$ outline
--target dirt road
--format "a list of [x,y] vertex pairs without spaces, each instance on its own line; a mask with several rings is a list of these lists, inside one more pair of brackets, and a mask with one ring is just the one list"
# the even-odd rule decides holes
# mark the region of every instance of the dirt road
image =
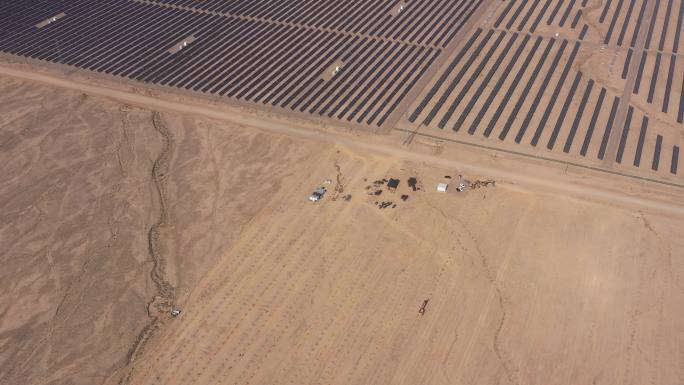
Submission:
[[[401,140],[394,137],[380,137],[363,134],[348,134],[299,128],[289,123],[233,111],[227,112],[217,107],[164,99],[97,85],[87,84],[46,74],[33,72],[23,69],[0,66],[0,75],[47,84],[54,86],[114,99],[129,104],[146,108],[205,117],[289,135],[296,137],[337,144],[394,157],[433,164],[445,168],[456,168],[465,172],[489,176],[503,180],[502,187],[510,183],[534,189],[540,189],[557,194],[567,194],[644,210],[653,210],[669,215],[684,215],[684,203],[676,195],[680,189],[679,185],[670,190],[668,197],[655,194],[649,190],[661,190],[660,186],[638,183],[596,173],[592,178],[585,178],[593,172],[579,169],[577,178],[566,175],[569,164],[562,168],[557,165],[531,164],[527,162],[518,163],[515,156],[500,156],[497,162],[492,162],[490,154],[465,153],[469,150],[460,148],[458,160],[444,156],[436,157],[401,148],[399,144]],[[622,186],[629,185],[629,189]]]
[[603,162],[605,167],[612,167],[616,158],[618,148],[618,144],[624,129],[624,125],[634,88],[642,56],[647,54],[644,48],[649,28],[648,27],[651,21],[655,6],[655,2],[648,2],[646,6],[646,11],[636,39],[635,46],[637,48],[631,62],[630,63],[615,120],[610,136],[605,157]]
[[[134,385],[277,384],[550,384],[681,383],[684,378],[680,363],[684,338],[680,304],[684,297],[681,191],[675,187],[522,158],[443,143],[427,143],[421,136],[407,149],[398,145],[402,138],[302,129],[281,121],[97,87],[47,77],[45,83],[0,79],[0,90],[4,90],[3,171],[8,180],[0,189],[0,202],[9,222],[0,228],[3,270],[0,327],[0,341],[12,348],[0,353],[0,384],[116,384],[126,374]],[[148,237],[157,224],[159,249],[165,258],[163,275],[183,311],[139,351],[132,371],[120,370],[136,337],[148,320],[144,305],[155,293]],[[433,186],[460,172],[496,179],[496,185],[461,194],[437,193]],[[330,179],[330,191],[341,191],[350,199],[326,199],[314,204],[305,199],[313,188]],[[369,196],[371,181],[392,177],[401,179],[398,191]],[[164,126],[151,119],[151,111],[120,106],[98,95],[164,111]],[[414,192],[406,183],[413,176],[422,188]],[[161,220],[156,198],[165,206]],[[198,118],[209,115],[221,123]],[[393,203],[380,210],[380,201]]]

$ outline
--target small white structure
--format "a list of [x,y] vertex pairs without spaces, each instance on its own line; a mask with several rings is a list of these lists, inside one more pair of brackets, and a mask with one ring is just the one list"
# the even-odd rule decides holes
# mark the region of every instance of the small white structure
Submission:
[[170,312],[173,317],[176,317],[180,315],[181,314],[181,310],[177,308],[172,308],[171,312]]
[[442,192],[446,192],[448,188],[448,184],[446,183],[439,183],[437,186],[437,191]]
[[344,68],[345,63],[342,59],[337,59],[327,67],[321,75],[322,80],[329,81],[336,77]]
[[182,40],[177,42],[175,45],[168,49],[168,53],[174,54],[186,48],[192,44],[197,38],[193,35],[189,35],[191,36],[188,36]]
[[66,14],[62,12],[54,16],[44,20],[41,22],[35,25],[35,27],[39,29],[44,27],[50,24],[55,22],[60,19],[66,16]]
[[403,12],[406,10],[407,6],[406,1],[401,1],[393,7],[389,12],[389,16],[393,17],[398,16]]

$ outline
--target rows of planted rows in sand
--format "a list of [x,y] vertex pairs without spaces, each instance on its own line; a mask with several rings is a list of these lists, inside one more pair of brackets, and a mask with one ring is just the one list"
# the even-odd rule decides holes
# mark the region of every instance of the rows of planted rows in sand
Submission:
[[[173,87],[355,123],[381,125],[390,118],[402,101],[478,7],[481,1],[419,0],[408,2],[379,0],[342,2],[338,1],[183,1],[84,0],[68,1],[29,0],[22,2],[1,1],[0,51],[161,85]],[[41,27],[36,24],[62,13],[62,17]]]
[[[379,236],[385,236],[384,226],[390,213],[371,208],[360,202],[327,201],[325,205],[302,204],[301,189],[288,188],[273,202],[273,216],[261,218],[242,234],[235,246],[205,280],[206,285],[197,291],[197,298],[178,320],[177,330],[149,360],[150,368],[137,378],[137,384],[160,385],[191,384],[362,384],[370,375],[385,379],[402,378],[397,372],[400,362],[386,357],[396,353],[396,343],[410,344],[420,317],[418,310],[427,293],[445,298],[457,280],[454,276],[454,254],[434,256],[434,248],[427,248],[413,237],[399,237],[391,243],[397,253],[389,252],[383,242],[368,242],[370,229],[380,229]],[[363,189],[367,175],[382,175],[387,171],[377,162],[356,161],[345,166],[345,189]],[[331,163],[315,162],[310,182],[330,172]],[[368,219],[359,227],[350,228],[344,220],[330,220],[361,216]],[[437,235],[446,235],[448,226],[438,226]],[[393,235],[397,229],[391,228],[386,232]],[[388,379],[380,383],[397,383]],[[275,209],[288,206],[289,210]]]
[[[677,175],[684,117],[684,59],[677,53],[682,51],[682,21],[684,17],[684,0],[652,0],[624,2],[620,0],[594,1],[511,0],[504,3],[492,16],[488,26],[476,29],[413,106],[407,122],[478,137],[505,144],[523,144],[564,154],[572,154],[599,162],[610,162],[671,175]],[[596,79],[585,71],[592,66],[584,64],[597,53],[615,63],[615,80]],[[621,104],[623,84],[629,98]],[[661,129],[664,121],[674,129]]]

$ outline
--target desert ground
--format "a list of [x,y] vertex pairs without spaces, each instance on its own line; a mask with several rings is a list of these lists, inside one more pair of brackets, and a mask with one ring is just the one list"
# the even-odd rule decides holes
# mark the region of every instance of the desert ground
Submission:
[[[378,159],[340,149],[328,152],[272,202],[243,232],[240,239],[200,284],[181,319],[170,327],[131,382],[137,384],[299,384],[303,383],[348,384],[463,384],[678,383],[681,379],[680,356],[683,330],[676,303],[682,299],[682,243],[676,221],[579,201],[495,187],[471,192],[465,196],[435,193],[433,185],[446,171],[389,159]],[[351,201],[329,199],[316,206],[302,199],[308,191],[297,186],[315,185],[326,178],[343,180],[343,194],[352,194]],[[364,187],[375,178],[396,177],[406,181],[411,175],[423,182],[423,189],[414,192],[405,185],[396,192],[369,197]],[[377,199],[398,202],[395,209],[379,209],[374,203]],[[402,193],[410,196],[406,202],[397,200]],[[418,312],[427,300],[424,315]]]
[[[158,293],[150,272],[156,269],[171,286],[173,301],[184,302],[197,281],[239,237],[242,227],[260,211],[291,172],[290,168],[310,156],[311,146],[287,138],[240,129],[214,130],[211,123],[164,114],[160,120],[170,133],[167,143],[154,124],[153,112],[78,93],[2,78],[2,133],[0,157],[2,166],[0,243],[2,247],[2,272],[0,302],[0,384],[37,384],[42,383],[99,384],[137,352],[135,345],[156,309],[148,307]],[[158,167],[166,213],[164,223],[159,228],[159,261],[150,256],[150,230],[161,221],[160,195],[154,183],[153,169],[167,144],[169,156]]]
[[[2,286],[0,329],[0,383],[5,384],[379,384],[550,384],[681,383],[684,329],[678,304],[684,299],[684,268],[681,211],[666,208],[678,204],[676,191],[664,210],[625,199],[531,187],[493,172],[497,183],[461,194],[436,192],[436,183],[454,181],[463,170],[430,159],[470,156],[443,143],[438,150],[418,139],[411,145],[419,157],[405,157],[312,138],[295,137],[209,118],[158,111],[40,83],[3,77],[2,130]],[[330,190],[323,200],[312,204],[306,197],[321,184]],[[616,178],[631,191],[638,192],[650,183]],[[377,182],[391,178],[402,180],[396,192]],[[576,176],[588,184],[597,177],[579,169]],[[490,180],[491,175],[469,172],[470,180]],[[169,305],[183,309],[177,319],[168,315]],[[416,191],[408,186],[409,177],[418,179]]]
[[[679,166],[684,137],[684,2],[677,0],[523,0],[181,1],[177,0],[57,1],[4,2],[0,18],[0,381],[0,385],[417,385],[545,385],[684,384],[684,174]],[[309,202],[309,195],[320,186],[327,189],[321,201]],[[464,193],[454,190],[463,177],[472,183]],[[438,183],[450,183],[446,192],[436,191]]]

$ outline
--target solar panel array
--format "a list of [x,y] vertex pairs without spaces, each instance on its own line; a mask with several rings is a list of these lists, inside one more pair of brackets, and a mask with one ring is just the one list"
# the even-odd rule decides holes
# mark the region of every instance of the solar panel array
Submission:
[[511,30],[534,32],[541,27],[548,26],[569,27],[574,29],[578,26],[583,14],[582,8],[587,5],[588,0],[576,1],[578,0],[547,0],[517,1],[513,0],[508,2],[501,12],[497,16],[493,24],[494,28],[503,28]]
[[200,2],[192,0],[152,0],[150,2],[217,14],[234,15],[250,18],[353,33],[365,34],[419,44],[431,45],[437,47],[445,47],[458,31],[462,21],[472,13],[477,2],[471,1],[434,0],[414,0],[406,3],[403,10],[399,12],[402,1],[370,0],[327,1],[313,0],[278,1],[244,0],[239,1],[211,0]]
[[603,37],[603,44],[614,44],[620,46],[627,46],[633,49],[638,35],[645,20],[648,7],[652,5],[653,9],[647,31],[640,31],[646,33],[645,48],[675,53],[684,48],[684,41],[682,41],[682,25],[684,21],[684,3],[680,0],[605,0],[598,21],[608,26],[607,32]]
[[[185,0],[150,1],[122,0],[29,0],[18,2],[3,0],[0,16],[0,51],[160,85],[173,87],[366,125],[383,125],[480,4],[482,0],[417,0],[406,3],[395,0],[320,1],[302,0],[297,1],[209,0],[200,2]],[[61,12],[66,16],[40,28],[35,25]],[[187,37],[192,37],[188,45],[181,45]],[[180,43],[177,50],[169,50]]]
[[[612,0],[608,0],[601,9],[585,0],[504,0],[485,24],[489,27],[476,28],[453,55],[415,103],[408,118],[409,127],[424,126],[460,135],[466,134],[499,143],[522,144],[538,149],[581,157],[598,164],[611,163],[627,167],[643,168],[669,175],[678,175],[679,149],[684,143],[683,130],[659,129],[657,120],[633,102],[656,104],[661,112],[670,114],[669,124],[683,123],[684,114],[684,65],[678,53],[681,48],[682,21],[684,17],[684,0]],[[626,100],[602,79],[594,79],[583,71],[583,65],[591,56],[604,51],[596,43],[597,38],[615,49],[611,59],[624,58],[626,63],[616,65],[616,77],[630,78],[634,83],[625,83],[634,96]],[[669,15],[669,22],[659,23],[663,14]],[[623,2],[629,2],[627,9],[620,12]],[[553,33],[563,26],[562,35]],[[648,5],[653,13],[643,11]],[[632,55],[638,59],[630,65]]]
[[[668,113],[674,115],[678,123],[684,123],[684,91],[680,94],[677,89],[684,90],[684,60],[682,60],[681,53],[684,49],[684,39],[682,35],[684,31],[684,1],[668,0],[645,0],[641,5],[637,16],[632,17],[629,9],[636,8],[631,0],[627,9],[622,17],[622,1],[615,4],[607,3],[603,9],[601,16],[607,23],[611,15],[611,28],[615,21],[623,21],[622,30],[626,30],[628,25],[632,24],[637,25],[629,42],[626,58],[622,70],[621,79],[626,79],[630,65],[637,65],[637,78],[631,93],[640,97],[648,103],[657,105],[663,113]],[[645,39],[643,49],[635,47],[636,35],[639,30],[638,23],[642,22],[644,10],[650,4],[654,5],[648,28],[645,32]],[[621,32],[617,39],[617,44],[623,44]],[[613,40],[610,36],[606,36],[604,42]],[[633,59],[641,52],[641,59]]]

